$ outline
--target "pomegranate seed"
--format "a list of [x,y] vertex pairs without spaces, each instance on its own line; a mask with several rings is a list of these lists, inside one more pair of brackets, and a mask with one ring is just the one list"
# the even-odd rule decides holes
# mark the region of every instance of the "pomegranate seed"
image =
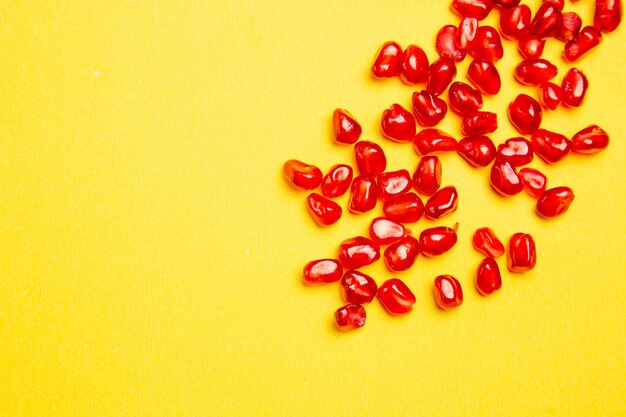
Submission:
[[382,217],[377,217],[371,222],[369,229],[370,235],[373,241],[380,245],[387,245],[396,242],[406,234],[406,229],[402,224]]
[[471,165],[475,167],[486,167],[492,162],[496,155],[496,149],[491,139],[485,136],[474,136],[462,139],[458,144],[457,152]]
[[536,248],[534,240],[530,234],[520,233],[516,233],[511,236],[509,241],[507,261],[508,265],[508,269],[512,272],[525,272],[533,269],[536,263]]
[[495,234],[491,228],[484,227],[476,230],[472,239],[473,245],[476,250],[490,257],[495,258],[502,256],[505,252],[504,246]]
[[566,42],[572,40],[579,33],[582,26],[582,20],[580,16],[576,13],[572,12],[563,13],[563,17],[562,24],[557,34],[556,33],[556,38],[562,41]]
[[464,135],[471,136],[482,135],[493,132],[497,129],[497,116],[495,113],[482,111],[477,111],[464,116],[462,120],[462,131]]
[[473,17],[479,20],[485,19],[489,14],[493,8],[493,4],[491,0],[453,0],[452,7],[453,10],[463,17]]
[[442,174],[442,166],[437,156],[424,156],[421,158],[413,177],[413,182],[416,189],[419,193],[429,196],[435,193],[440,187]]
[[456,188],[453,186],[448,186],[438,190],[437,192],[430,197],[425,206],[424,213],[425,216],[430,219],[439,219],[448,215],[455,211],[458,205],[458,194]]
[[343,164],[339,164],[333,166],[323,178],[321,184],[321,190],[323,195],[328,198],[335,198],[344,194],[350,187],[353,177],[353,171],[350,166]]
[[562,91],[561,87],[555,84],[550,82],[546,82],[540,86],[540,90],[539,101],[542,106],[547,109],[554,110],[558,107],[562,100]]
[[333,201],[328,199],[317,193],[311,193],[307,198],[307,207],[311,216],[318,226],[328,226],[333,224],[339,220],[342,214],[342,210],[340,206]]
[[334,315],[337,328],[342,331],[352,331],[365,325],[366,317],[366,312],[363,306],[356,304],[348,304],[336,310]]
[[449,96],[449,104],[451,109],[456,113],[462,116],[472,112],[480,110],[482,108],[483,104],[482,94],[477,90],[462,82],[455,82],[451,84],[448,92]]
[[575,68],[571,68],[565,75],[562,82],[562,103],[569,107],[578,107],[582,105],[588,86],[588,82],[586,77],[583,72]]
[[413,111],[419,124],[423,126],[430,127],[437,125],[445,116],[447,111],[447,105],[445,101],[438,97],[424,90],[420,92],[414,92],[412,97]]
[[299,189],[306,190],[312,190],[318,187],[322,180],[322,172],[318,167],[293,159],[285,162],[283,168],[283,173],[286,179],[294,186]]
[[529,96],[524,94],[520,94],[508,105],[508,116],[510,121],[519,132],[523,134],[532,134],[539,129],[542,119],[542,110],[540,105],[536,100]]
[[536,206],[536,210],[539,215],[545,218],[552,218],[558,216],[566,211],[567,211],[575,196],[571,188],[562,186],[546,190],[539,198]]
[[500,76],[494,64],[491,62],[484,59],[474,59],[470,64],[468,68],[467,77],[476,87],[481,93],[488,95],[493,95],[499,93],[501,86],[501,81]]
[[352,183],[350,200],[349,205],[349,211],[356,214],[367,212],[375,208],[377,200],[376,185],[376,181],[370,177],[359,176],[355,178]]
[[362,127],[350,113],[346,110],[337,108],[333,113],[333,130],[336,141],[343,144],[354,144],[359,138],[362,132]]
[[[419,243],[420,253],[429,257],[439,256],[448,251],[457,243],[457,234],[455,229],[442,226],[426,229],[421,232],[419,238]],[[454,227],[458,227],[458,224]]]
[[378,189],[377,196],[383,200],[389,200],[405,193],[413,186],[411,176],[407,170],[399,170],[397,171],[385,172],[378,177]]
[[340,288],[343,299],[348,303],[359,304],[363,304],[370,303],[374,298],[378,289],[377,285],[373,278],[359,271],[353,270],[347,270],[341,279]]
[[519,39],[525,36],[529,31],[532,14],[530,8],[526,5],[521,5],[507,9],[502,9],[500,16],[500,29],[503,36],[508,39]]
[[595,0],[594,27],[605,32],[611,32],[615,30],[621,22],[622,14],[622,9],[621,0]]
[[520,38],[518,42],[518,51],[524,59],[538,59],[541,57],[546,42],[545,39],[532,35],[527,35],[527,36]]
[[383,283],[379,288],[377,295],[378,298],[383,307],[391,314],[396,315],[400,315],[408,313],[412,310],[416,300],[414,295],[404,282],[396,278],[393,278]]
[[471,17],[464,17],[461,21],[455,35],[454,43],[457,49],[465,50],[472,42],[475,39],[478,27],[478,19]]
[[382,132],[387,138],[397,142],[410,142],[413,138],[416,132],[416,125],[415,120],[411,112],[407,110],[398,104],[392,104],[390,108],[383,111],[382,115],[381,124]]
[[375,177],[381,174],[386,169],[386,157],[381,147],[373,142],[365,141],[359,141],[354,146],[354,153],[357,166],[359,172],[362,176]]
[[468,52],[475,58],[484,59],[491,62],[496,62],[503,57],[503,48],[501,40],[497,30],[490,26],[482,26],[478,28],[474,41],[469,46]]
[[543,129],[539,129],[532,137],[531,140],[533,151],[545,161],[550,164],[556,163],[565,157],[569,153],[571,145],[571,141],[564,136],[560,134]]
[[430,93],[437,96],[441,95],[452,81],[456,75],[457,71],[453,60],[444,57],[436,61],[430,65],[426,85],[426,90]]
[[575,134],[572,139],[571,146],[572,153],[573,152],[584,154],[595,154],[603,150],[608,146],[609,138],[607,133],[602,129],[596,125],[592,125]]
[[548,2],[553,4],[556,6],[562,11],[564,7],[564,0],[542,0],[543,4],[544,3]]
[[457,47],[455,43],[455,39],[457,34],[457,27],[451,25],[447,25],[442,27],[437,34],[436,41],[436,50],[440,57],[445,57],[451,59],[456,62],[462,61],[466,55],[466,51]]
[[397,76],[400,72],[402,53],[403,52],[401,46],[395,42],[390,41],[383,44],[379,50],[376,58],[371,70],[375,77],[380,78],[385,78]]
[[511,8],[517,6],[520,2],[522,0],[492,0],[494,4],[504,9]]
[[424,205],[420,198],[415,193],[406,193],[390,201],[385,202],[383,206],[383,212],[387,218],[397,222],[406,223],[410,223],[417,222],[424,212]]
[[501,159],[496,159],[495,163],[492,166],[490,176],[490,183],[495,190],[502,195],[507,196],[512,196],[518,194],[523,190],[523,186],[521,180],[513,166],[507,160]]
[[530,25],[530,29],[531,33],[541,38],[552,37],[557,33],[562,23],[562,12],[556,5],[550,2],[543,2],[537,11]]
[[533,159],[533,153],[531,143],[523,137],[515,137],[506,140],[503,144],[499,145],[497,152],[498,158],[506,160],[514,167],[526,165],[530,163]]
[[339,261],[332,259],[320,259],[309,262],[305,266],[303,272],[303,278],[305,283],[312,286],[335,282],[340,280],[343,273],[343,268]]
[[409,45],[402,54],[401,61],[401,67],[400,76],[403,82],[410,84],[425,83],[428,75],[429,61],[423,49],[415,45]]
[[457,147],[457,141],[449,135],[441,130],[429,128],[430,129],[424,129],[418,133],[413,139],[414,150],[421,155],[425,155],[431,153],[438,152],[455,151]]
[[442,309],[447,310],[461,305],[463,301],[463,295],[461,285],[457,279],[450,275],[438,275],[434,281],[434,295],[437,305]]
[[518,82],[525,85],[540,85],[550,80],[556,76],[558,72],[558,68],[545,59],[526,59],[517,65],[515,69],[515,77]]
[[502,283],[500,271],[498,265],[494,259],[490,257],[484,259],[479,265],[476,278],[476,287],[480,294],[486,296],[501,288]]
[[357,269],[373,263],[380,258],[380,246],[373,241],[364,237],[358,236],[344,240],[340,245],[338,252],[338,259],[345,269]]
[[390,245],[384,252],[385,261],[390,271],[404,271],[409,269],[414,263],[419,254],[419,241],[412,236],[408,235],[402,238],[397,242]]
[[574,62],[580,59],[588,53],[592,49],[602,42],[602,35],[599,30],[592,26],[588,26],[584,28],[565,45],[563,55],[564,59],[569,62]]
[[530,196],[534,198],[538,198],[544,192],[546,188],[547,180],[546,176],[539,171],[535,169],[531,168],[524,168],[520,170],[519,175],[522,181],[525,190]]

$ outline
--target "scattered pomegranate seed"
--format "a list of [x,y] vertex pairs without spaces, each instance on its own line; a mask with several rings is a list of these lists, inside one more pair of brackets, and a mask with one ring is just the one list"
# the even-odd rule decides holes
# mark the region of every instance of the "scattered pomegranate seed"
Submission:
[[497,116],[495,113],[482,111],[476,111],[463,117],[462,122],[462,131],[465,136],[473,136],[482,135],[493,132],[498,128],[497,120]]
[[283,173],[286,179],[294,186],[299,189],[306,190],[312,190],[317,188],[320,184],[322,180],[322,172],[318,167],[293,159],[285,162],[283,166]]
[[562,11],[564,7],[564,0],[542,0],[543,4],[544,3],[548,2],[553,4],[556,6]]
[[377,201],[376,181],[370,177],[357,176],[352,182],[349,206],[349,211],[355,214],[363,213],[371,210],[375,208]]
[[[426,256],[431,257],[438,256],[450,250],[457,243],[457,236],[456,229],[442,226],[426,229],[421,232],[419,238],[419,245],[420,253]],[[454,227],[458,227],[458,224]]]
[[383,283],[379,288],[377,295],[377,297],[384,308],[391,314],[396,315],[400,315],[408,313],[412,310],[416,300],[414,295],[404,282],[396,278],[392,278]]
[[537,11],[530,25],[530,29],[531,33],[541,38],[552,37],[558,32],[562,23],[562,13],[558,6],[550,2],[543,2]]
[[404,271],[409,269],[414,263],[419,254],[419,244],[417,239],[412,236],[408,235],[402,238],[397,242],[390,245],[384,252],[384,256],[386,264],[389,270],[394,271]]
[[536,209],[538,214],[545,218],[552,218],[558,216],[568,210],[568,209],[575,197],[572,188],[562,186],[546,190],[539,198],[537,202]]
[[609,140],[608,134],[602,129],[596,125],[592,125],[575,134],[572,139],[571,146],[572,153],[573,152],[584,154],[595,154],[603,150],[608,146]]
[[478,19],[471,17],[464,17],[460,22],[455,35],[454,43],[457,49],[466,50],[473,41],[475,39],[478,27]]
[[521,273],[533,269],[536,264],[536,248],[534,240],[530,234],[520,233],[516,233],[511,236],[509,242],[507,258],[508,269],[512,272]]
[[357,269],[371,264],[380,258],[380,246],[373,241],[364,237],[358,236],[344,240],[340,245],[338,252],[338,259],[345,269]]
[[426,127],[431,127],[436,125],[445,117],[447,110],[447,105],[445,101],[438,97],[424,90],[420,92],[414,92],[412,96],[413,111],[419,124]]
[[459,140],[457,152],[471,165],[475,167],[486,167],[492,162],[496,155],[496,149],[491,139],[485,136],[473,136]]
[[622,16],[622,9],[621,0],[595,0],[594,27],[605,32],[612,32],[619,26]]
[[430,219],[440,219],[450,214],[456,210],[458,205],[458,194],[456,188],[453,186],[448,186],[438,190],[437,192],[430,197],[425,206],[424,213],[425,216]]
[[353,144],[359,139],[362,132],[361,126],[351,114],[346,110],[337,108],[333,113],[333,129],[335,140],[340,143],[345,144]]
[[444,57],[436,61],[430,65],[426,85],[426,90],[432,94],[438,96],[442,94],[455,77],[457,72],[455,64],[453,60]]
[[457,141],[448,134],[440,130],[430,128],[428,129],[424,129],[415,135],[413,139],[413,145],[416,152],[420,155],[425,155],[431,153],[438,152],[455,151],[457,147]]
[[396,242],[406,235],[406,229],[402,224],[382,217],[377,217],[371,222],[369,229],[370,235],[373,241],[380,245],[387,245]]
[[402,55],[402,48],[398,43],[390,41],[384,43],[379,50],[376,58],[371,70],[375,77],[380,78],[387,78],[399,75]]
[[423,49],[415,45],[409,45],[402,54],[400,68],[400,76],[403,82],[410,84],[425,83],[428,75],[429,61]]
[[543,129],[539,129],[532,137],[531,140],[533,151],[545,161],[550,164],[556,163],[565,157],[569,153],[571,145],[571,141],[564,136],[560,134]]
[[584,28],[565,45],[563,55],[564,59],[569,62],[574,62],[580,59],[588,53],[592,49],[602,42],[602,35],[599,30],[592,26],[588,26]]
[[539,101],[542,106],[547,109],[554,110],[559,106],[562,100],[562,91],[561,87],[555,84],[550,82],[546,82],[540,86],[540,90]]
[[493,188],[500,194],[504,196],[512,196],[518,194],[523,190],[523,186],[521,180],[514,167],[507,160],[501,159],[497,159],[492,166],[490,176],[490,182]]
[[476,287],[479,293],[485,296],[491,294],[501,288],[502,283],[500,271],[497,263],[492,257],[488,257],[482,260],[477,270],[476,283]]
[[333,166],[323,178],[321,184],[321,190],[323,195],[328,198],[335,198],[344,194],[350,187],[353,177],[353,171],[350,166],[343,164],[338,164]]
[[510,8],[501,10],[500,17],[500,29],[503,36],[508,39],[519,39],[525,36],[529,31],[532,14],[530,8],[526,5],[521,5]]
[[562,41],[566,42],[572,40],[579,33],[582,26],[582,20],[580,16],[576,13],[572,12],[567,12],[563,14],[562,24],[556,35],[556,38]]
[[565,75],[562,82],[562,103],[569,107],[578,107],[582,105],[588,86],[588,82],[586,77],[583,72],[575,68],[571,68]]
[[503,9],[510,8],[517,6],[520,2],[522,0],[492,0],[494,4],[494,5],[498,6]]
[[410,142],[413,138],[416,132],[416,124],[412,113],[400,105],[398,104],[392,104],[389,109],[384,110],[382,114],[381,123],[382,132],[387,138],[397,142]]
[[457,279],[450,275],[438,275],[434,281],[434,295],[437,305],[442,309],[447,310],[461,305],[463,301],[463,295],[461,285]]
[[413,223],[418,221],[421,217],[424,211],[424,205],[420,198],[414,193],[409,192],[398,197],[390,201],[385,202],[383,206],[383,212],[387,218],[397,222],[406,223]]
[[333,224],[339,220],[342,214],[342,210],[340,206],[333,201],[328,199],[317,193],[311,193],[307,198],[307,207],[311,216],[318,226],[328,226]]
[[541,57],[546,42],[545,39],[532,35],[528,35],[523,37],[518,40],[518,51],[524,59],[538,59]]
[[305,283],[312,286],[335,282],[341,279],[343,272],[343,268],[339,261],[332,259],[320,259],[309,262],[305,266],[303,272],[303,278]]
[[448,92],[449,96],[449,104],[451,109],[456,113],[462,116],[481,109],[483,104],[482,94],[477,90],[462,82],[455,82],[451,84]]
[[478,28],[474,41],[468,46],[468,51],[471,56],[475,58],[484,59],[491,62],[496,62],[503,57],[503,48],[501,40],[497,30],[490,26],[482,26]]
[[407,170],[400,170],[396,171],[392,171],[383,173],[378,177],[378,186],[377,197],[385,201],[392,199],[409,191],[413,185],[411,176]]
[[550,80],[556,76],[558,72],[558,68],[545,59],[526,59],[517,65],[515,69],[515,77],[518,82],[525,85],[540,85]]
[[508,116],[510,121],[519,132],[526,135],[535,133],[539,129],[542,119],[542,110],[540,105],[536,100],[529,96],[524,94],[520,94],[508,105]]
[[416,189],[419,193],[430,196],[434,194],[440,187],[442,174],[442,166],[437,156],[424,156],[421,158],[413,177],[413,182]]
[[359,173],[363,176],[370,177],[375,177],[381,174],[386,169],[386,157],[381,147],[377,144],[367,141],[359,141],[354,146],[354,151],[355,159]]
[[533,151],[530,142],[522,137],[515,137],[506,140],[503,144],[499,145],[497,151],[497,157],[500,159],[507,160],[512,166],[517,167],[529,164],[533,159]]
[[364,326],[366,319],[366,312],[363,306],[356,304],[348,304],[336,310],[334,315],[337,328],[343,331],[351,331]]
[[473,245],[476,250],[490,257],[495,258],[502,256],[505,252],[504,246],[495,234],[491,228],[484,227],[476,230],[472,239]]
[[437,34],[436,41],[436,50],[440,57],[445,57],[457,62],[463,61],[466,55],[466,50],[457,47],[455,43],[455,39],[457,35],[457,27],[450,25],[446,25],[441,28]]
[[378,289],[377,285],[373,278],[368,275],[356,270],[347,270],[341,279],[340,286],[340,290],[343,298],[346,302],[356,304],[363,304],[370,303],[374,298]]
[[485,19],[489,14],[493,8],[493,4],[492,0],[453,0],[452,6],[452,10],[456,12],[463,17],[473,17],[479,20]]
[[493,95],[499,93],[501,86],[501,81],[500,76],[495,66],[492,62],[482,59],[474,59],[470,64],[468,68],[467,77],[476,87],[481,93],[488,95]]
[[547,183],[547,179],[545,175],[539,171],[535,169],[531,168],[524,168],[519,171],[519,175],[522,181],[525,190],[531,197],[535,198],[539,198],[541,194],[545,191]]

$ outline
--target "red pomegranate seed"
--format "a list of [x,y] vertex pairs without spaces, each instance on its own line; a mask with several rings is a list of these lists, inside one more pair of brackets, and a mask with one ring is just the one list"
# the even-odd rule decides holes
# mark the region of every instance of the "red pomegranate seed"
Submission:
[[595,0],[594,27],[605,32],[612,32],[619,26],[622,16],[622,9],[621,0]]
[[602,129],[596,125],[592,125],[575,134],[572,139],[571,146],[572,153],[573,152],[584,154],[595,154],[603,150],[608,146],[609,140],[608,134]]
[[466,57],[466,50],[456,47],[455,40],[457,33],[457,27],[450,25],[446,25],[441,28],[437,34],[436,41],[436,50],[440,57],[445,57],[451,59],[456,62],[460,62]]
[[457,49],[466,50],[467,48],[472,42],[475,39],[478,27],[478,19],[471,17],[464,17],[460,22],[455,35],[454,43]]
[[456,12],[463,17],[473,17],[479,20],[485,19],[489,14],[493,8],[493,4],[492,0],[453,0],[452,6],[452,10]]
[[491,62],[496,62],[503,57],[503,48],[501,40],[497,30],[490,26],[482,26],[478,28],[474,41],[468,46],[468,53],[475,58],[484,59]]
[[[448,251],[457,243],[457,236],[456,229],[442,226],[426,229],[421,232],[419,238],[419,245],[420,253],[429,257],[439,256]],[[454,227],[458,227],[458,224]]]
[[337,108],[333,113],[333,129],[335,140],[340,143],[347,144],[354,144],[359,138],[362,132],[361,126],[351,114],[346,110]]
[[558,216],[567,211],[575,197],[572,188],[562,186],[546,190],[539,198],[536,206],[536,210],[539,215],[545,218],[552,218]]
[[412,140],[416,132],[416,124],[412,113],[398,104],[392,104],[389,109],[384,110],[382,114],[381,123],[382,132],[387,138],[397,142],[408,142]]
[[571,67],[565,75],[562,82],[562,103],[569,107],[578,107],[582,105],[588,86],[588,82],[586,77],[580,69],[572,68]]
[[402,224],[382,217],[377,217],[371,222],[369,229],[370,235],[373,241],[380,245],[387,245],[396,242],[406,234],[406,229]]
[[377,200],[376,181],[370,177],[357,176],[352,183],[349,207],[349,211],[356,214],[367,212],[375,208]]
[[546,42],[545,39],[532,35],[527,35],[527,36],[520,38],[518,42],[518,51],[524,59],[538,59],[541,57]]
[[426,90],[430,93],[438,96],[442,94],[455,77],[457,72],[455,64],[453,60],[444,57],[436,61],[430,65],[426,85]]
[[338,259],[345,269],[357,269],[373,263],[380,258],[380,246],[373,241],[364,237],[358,236],[344,240],[340,245],[338,252]]
[[473,136],[482,135],[493,132],[498,128],[497,120],[497,116],[495,113],[482,111],[476,111],[463,117],[462,122],[462,131],[465,136]]
[[322,172],[318,167],[293,159],[285,162],[283,166],[283,173],[286,179],[294,186],[299,189],[306,190],[312,190],[318,187],[322,180]]
[[476,278],[476,287],[480,294],[486,296],[501,288],[502,283],[500,271],[497,263],[493,258],[489,257],[484,259],[479,265]]
[[531,140],[533,151],[545,161],[550,164],[556,163],[565,157],[569,153],[571,145],[571,141],[564,136],[560,134],[543,129],[539,129],[532,137]]
[[334,315],[337,328],[342,331],[351,331],[364,326],[366,321],[366,312],[363,306],[356,304],[348,304],[336,310]]
[[515,137],[506,140],[503,144],[499,145],[497,151],[497,157],[500,159],[507,160],[512,166],[516,167],[529,164],[533,159],[533,153],[531,143],[523,137]]
[[480,110],[482,108],[483,104],[482,94],[477,90],[462,82],[455,82],[451,84],[448,92],[449,96],[449,104],[451,109],[456,113],[462,116],[472,112]]
[[441,130],[429,128],[430,129],[424,129],[418,133],[413,139],[413,145],[416,152],[420,155],[425,155],[431,153],[438,152],[455,151],[457,147],[457,141],[449,135]]
[[406,223],[410,223],[417,222],[424,212],[424,205],[420,198],[415,193],[406,193],[390,201],[385,202],[383,206],[383,212],[387,218],[397,222]]
[[481,93],[488,95],[493,95],[499,93],[501,86],[501,81],[500,76],[494,64],[491,62],[484,59],[474,59],[470,64],[468,68],[467,77],[476,87]]
[[539,102],[543,107],[547,109],[554,110],[559,106],[562,100],[562,91],[561,87],[555,84],[550,82],[546,82],[540,86]]
[[303,278],[305,283],[312,286],[335,282],[341,279],[343,272],[343,268],[339,261],[332,259],[320,259],[309,262],[305,266],[303,272]]
[[504,9],[511,8],[517,6],[520,2],[522,0],[492,0],[494,4],[494,5],[499,6],[499,7]]
[[412,97],[413,111],[419,124],[426,127],[431,127],[436,125],[445,117],[447,110],[447,105],[445,101],[438,97],[424,90],[420,92],[414,92]]
[[537,11],[530,25],[530,29],[531,33],[541,38],[552,37],[557,33],[562,23],[562,12],[556,5],[550,2],[543,2]]
[[419,254],[419,241],[412,236],[408,235],[402,238],[397,242],[390,245],[384,252],[385,261],[389,270],[394,271],[404,271],[409,269],[414,263]]
[[342,210],[340,206],[333,201],[328,199],[317,193],[311,193],[307,198],[307,207],[311,216],[318,226],[328,226],[333,224],[339,220],[342,214]]
[[491,228],[484,227],[476,230],[472,239],[473,245],[476,250],[490,257],[495,258],[502,256],[505,252],[504,246],[495,234]]
[[525,272],[533,269],[536,263],[536,248],[534,240],[530,234],[520,233],[516,233],[511,236],[509,242],[507,258],[508,269],[512,272]]
[[437,156],[424,156],[421,158],[413,177],[413,182],[416,189],[419,193],[430,196],[434,194],[440,187],[442,174],[442,166]]
[[545,59],[526,59],[517,65],[515,69],[515,77],[518,82],[525,85],[540,85],[550,80],[556,76],[558,72],[558,68]]
[[434,295],[437,305],[442,309],[447,310],[461,305],[463,301],[463,295],[461,285],[457,279],[450,275],[438,275],[434,281]]
[[425,206],[424,213],[425,216],[430,219],[439,219],[448,215],[455,211],[458,205],[458,194],[456,188],[453,186],[448,186],[438,190],[437,192],[430,197]]
[[503,36],[509,39],[519,39],[525,36],[529,31],[532,14],[530,8],[526,5],[521,5],[507,9],[502,9],[500,16],[500,29]]
[[350,187],[353,177],[353,171],[350,166],[343,164],[338,164],[333,166],[323,178],[321,184],[321,190],[323,195],[328,198],[335,198],[344,194]]
[[564,0],[542,0],[543,4],[544,3],[548,2],[553,4],[556,6],[562,11],[564,7]]
[[359,172],[362,176],[371,177],[375,177],[381,174],[386,169],[386,157],[381,147],[373,142],[365,141],[359,141],[354,146],[354,153],[357,166]]
[[536,100],[529,96],[524,94],[520,94],[508,105],[508,116],[510,121],[519,132],[526,135],[534,133],[539,129],[542,119],[542,110],[540,105]]
[[496,149],[491,139],[485,136],[473,136],[459,140],[457,152],[471,165],[475,167],[486,167],[492,162],[496,155]]
[[347,270],[341,279],[340,286],[340,290],[343,298],[346,302],[356,304],[363,304],[370,303],[374,298],[378,289],[377,285],[373,278],[368,275],[356,270]]
[[400,315],[408,313],[412,310],[416,300],[414,295],[404,282],[396,278],[393,278],[383,283],[379,288],[377,295],[377,297],[384,308],[391,314],[396,315]]
[[384,78],[393,77],[399,75],[401,66],[402,50],[401,46],[395,42],[390,41],[383,44],[379,50],[371,70],[375,77],[380,78]]
[[490,176],[490,182],[493,188],[500,194],[504,196],[512,196],[518,194],[523,190],[523,186],[521,180],[514,167],[506,160],[500,159],[496,159],[495,163],[492,166]]
[[428,75],[429,61],[423,49],[415,45],[409,45],[402,54],[400,68],[400,76],[403,82],[410,84],[425,83]]
[[547,180],[546,176],[539,171],[535,169],[531,168],[524,168],[519,171],[519,175],[522,181],[525,190],[530,196],[534,198],[538,198],[546,190]]
[[592,49],[602,42],[602,35],[599,30],[592,26],[587,26],[580,31],[576,36],[566,43],[563,54],[564,59],[569,62],[574,62],[580,59],[588,53]]
[[382,173],[378,178],[378,187],[377,196],[385,201],[396,197],[409,191],[413,184],[412,181],[411,176],[407,170],[399,170],[397,171],[393,171]]
[[562,24],[559,30],[556,35],[556,38],[562,41],[566,42],[572,40],[579,33],[582,26],[582,20],[580,16],[576,13],[572,12],[563,13],[563,19]]

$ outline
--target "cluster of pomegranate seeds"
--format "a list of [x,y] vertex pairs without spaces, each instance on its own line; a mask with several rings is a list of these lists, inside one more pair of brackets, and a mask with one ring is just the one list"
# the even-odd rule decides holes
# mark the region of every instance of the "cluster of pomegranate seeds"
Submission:
[[[337,108],[332,117],[333,136],[336,144],[353,146],[356,173],[350,164],[335,164],[324,174],[317,166],[294,159],[285,162],[282,173],[295,189],[311,191],[305,200],[308,211],[316,225],[327,227],[337,222],[343,215],[342,207],[333,200],[349,192],[348,212],[359,215],[372,211],[381,202],[383,215],[370,221],[368,237],[358,235],[339,243],[336,257],[310,261],[303,269],[304,283],[314,286],[339,282],[341,296],[347,304],[335,311],[335,323],[340,330],[348,331],[363,327],[367,319],[364,306],[376,298],[391,315],[403,315],[412,311],[416,298],[410,288],[399,278],[388,279],[379,286],[374,278],[359,270],[383,258],[388,270],[394,272],[410,270],[421,255],[425,257],[443,256],[457,245],[459,225],[426,227],[418,235],[407,227],[423,218],[434,221],[444,218],[458,209],[458,191],[453,185],[442,187],[442,162],[436,154],[455,152],[474,168],[489,168],[490,185],[499,195],[510,197],[524,192],[536,200],[536,215],[546,219],[557,217],[567,211],[574,199],[574,191],[566,185],[548,188],[546,175],[528,166],[536,155],[546,164],[555,164],[571,154],[596,154],[608,147],[609,135],[597,125],[589,125],[570,138],[542,127],[543,111],[582,106],[590,82],[580,68],[569,68],[558,82],[558,67],[541,56],[547,41],[553,38],[563,43],[563,59],[568,63],[578,62],[602,42],[603,34],[614,31],[622,20],[622,0],[596,0],[593,24],[586,24],[577,13],[565,11],[565,0],[543,0],[535,12],[518,0],[452,0],[451,9],[461,17],[459,23],[445,25],[436,34],[434,44],[438,58],[431,63],[422,47],[412,44],[403,49],[397,42],[387,41],[379,49],[371,69],[373,76],[379,79],[398,77],[407,85],[422,85],[412,93],[410,110],[397,102],[383,110],[380,122],[382,136],[394,142],[411,144],[419,159],[415,170],[388,170],[385,152],[379,144],[361,139],[363,127],[348,110]],[[496,259],[506,254],[507,269],[513,273],[522,273],[535,268],[537,256],[534,239],[528,233],[515,233],[509,238],[507,248],[490,227],[480,227],[472,234],[473,247],[485,256],[476,269],[475,287],[482,296],[490,295],[502,287],[502,276]],[[512,73],[517,82],[536,89],[536,97],[520,93],[508,105],[507,114],[510,122],[522,136],[509,138],[496,146],[488,135],[498,130],[497,114],[483,108],[483,95],[495,95],[501,91],[502,79],[496,65],[503,56],[502,38],[515,41],[521,58]],[[435,304],[445,311],[463,304],[463,292],[460,281],[447,273],[434,277],[433,290]],[[459,117],[463,138],[459,139],[435,127],[449,114],[448,109]],[[456,80],[457,64],[469,56],[471,60],[466,75],[471,85]],[[499,11],[499,30],[481,23],[494,9]]]

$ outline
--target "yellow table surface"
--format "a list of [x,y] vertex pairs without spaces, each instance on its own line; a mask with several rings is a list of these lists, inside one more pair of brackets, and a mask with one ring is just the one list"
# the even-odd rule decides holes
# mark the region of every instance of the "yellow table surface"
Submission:
[[[305,193],[292,190],[280,175],[283,161],[296,157],[328,169],[333,163],[352,162],[352,148],[332,143],[330,117],[336,107],[348,108],[363,124],[365,138],[385,145],[390,169],[415,169],[418,158],[410,145],[392,143],[381,137],[380,112],[394,102],[409,106],[412,88],[396,80],[375,81],[368,74],[376,50],[384,40],[421,44],[434,60],[434,35],[443,24],[459,22],[443,1],[153,1],[30,1],[6,2],[0,14],[0,196],[0,416],[626,416],[626,331],[625,102],[626,30],[623,26],[578,65],[591,81],[583,108],[545,113],[543,127],[570,135],[595,122],[612,135],[608,150],[593,157],[574,155],[551,167],[538,160],[531,164],[548,174],[550,186],[570,185],[577,197],[567,214],[547,222],[536,217],[531,197],[500,198],[488,187],[488,170],[473,169],[454,154],[442,156],[445,184],[456,184],[460,195],[459,211],[439,222],[419,221],[412,230],[460,222],[459,242],[452,252],[435,260],[420,257],[411,271],[391,275],[382,262],[364,269],[380,282],[393,276],[402,277],[418,296],[414,310],[408,317],[392,317],[376,302],[367,307],[368,322],[362,330],[346,334],[334,330],[332,314],[342,303],[337,284],[312,288],[301,283],[301,268],[311,259],[333,256],[340,240],[366,232],[370,219],[382,209],[359,217],[346,213],[339,223],[326,229],[316,227],[305,211]],[[478,227],[491,226],[503,240],[521,230],[536,237],[539,261],[532,273],[509,274],[502,258],[503,288],[491,297],[481,297],[474,288],[474,274],[481,257],[471,246],[471,234]],[[513,42],[505,42],[505,59],[498,64],[505,85],[499,95],[485,98],[485,110],[497,111],[501,127],[492,137],[497,144],[517,134],[506,118],[505,107],[517,93],[535,94],[534,88],[517,85],[511,74],[519,59]],[[438,311],[432,298],[432,279],[443,272],[457,276],[465,291],[465,303],[453,312]],[[551,40],[544,55],[566,70],[558,41]],[[593,0],[566,4],[591,22]],[[451,113],[439,127],[460,137],[460,119]],[[459,79],[464,80],[468,58],[459,67]],[[495,11],[485,22],[497,26]]]

